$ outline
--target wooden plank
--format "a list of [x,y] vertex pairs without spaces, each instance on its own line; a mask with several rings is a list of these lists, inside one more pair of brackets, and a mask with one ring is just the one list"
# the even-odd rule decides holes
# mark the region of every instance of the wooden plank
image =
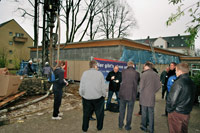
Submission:
[[1,102],[0,103],[0,107],[6,104],[7,103],[12,101],[26,93],[25,91],[18,93],[12,96],[8,97]]

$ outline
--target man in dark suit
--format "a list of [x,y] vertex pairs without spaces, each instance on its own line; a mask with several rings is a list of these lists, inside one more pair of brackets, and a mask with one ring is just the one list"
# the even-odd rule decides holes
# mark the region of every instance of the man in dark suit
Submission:
[[136,99],[137,91],[137,87],[139,82],[139,78],[140,78],[139,74],[136,70],[135,72],[134,63],[131,61],[130,60],[127,64],[127,69],[123,70],[122,73],[122,81],[119,92],[120,104],[119,122],[119,129],[122,129],[124,125],[124,120],[126,108],[127,105],[127,113],[125,129],[127,130],[131,130],[132,112],[133,114],[134,103]]
[[121,72],[119,72],[119,68],[116,64],[116,66],[114,66],[113,71],[109,72],[106,78],[107,81],[109,81],[109,87],[108,98],[106,106],[106,110],[109,110],[110,105],[113,94],[114,93],[115,93],[117,100],[119,106],[120,101],[119,100],[119,96],[118,98],[119,91],[121,80]]

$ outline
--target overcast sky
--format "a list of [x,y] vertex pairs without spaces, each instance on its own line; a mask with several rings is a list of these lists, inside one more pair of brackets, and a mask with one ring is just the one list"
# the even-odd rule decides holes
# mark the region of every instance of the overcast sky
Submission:
[[[153,38],[157,37],[172,36],[177,36],[178,34],[183,35],[187,35],[184,32],[190,19],[188,15],[187,14],[184,16],[179,20],[168,27],[166,26],[166,22],[168,18],[171,14],[176,12],[177,6],[172,5],[172,3],[170,6],[168,0],[127,0],[127,1],[131,7],[134,13],[134,17],[136,18],[138,25],[137,29],[133,29],[133,32],[131,36],[126,38],[133,39],[142,39],[147,38],[147,36],[153,37]],[[19,13],[16,13],[16,9],[18,5],[15,3],[7,2],[13,0],[1,0],[0,5],[0,23],[2,23],[11,19],[15,19],[33,38],[33,20],[29,18],[25,19],[21,18]],[[185,6],[186,6],[190,5],[196,1],[200,1],[198,0],[185,0],[184,2]],[[200,48],[200,39],[198,38],[195,43],[196,47]],[[25,8],[27,3],[23,3]],[[63,40],[64,42],[64,39],[60,39]]]

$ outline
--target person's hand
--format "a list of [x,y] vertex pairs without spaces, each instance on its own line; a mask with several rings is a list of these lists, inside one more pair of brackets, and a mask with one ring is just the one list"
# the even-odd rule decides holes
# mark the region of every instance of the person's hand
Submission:
[[66,82],[66,86],[70,85],[68,84],[70,83]]
[[113,76],[112,75],[111,80],[114,80],[115,78],[115,76]]
[[119,80],[115,80],[116,83],[119,83]]

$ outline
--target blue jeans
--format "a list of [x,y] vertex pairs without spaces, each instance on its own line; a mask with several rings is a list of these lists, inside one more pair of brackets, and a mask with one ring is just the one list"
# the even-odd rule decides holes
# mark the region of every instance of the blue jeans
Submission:
[[125,129],[127,130],[131,130],[132,115],[133,114],[134,104],[135,101],[129,101],[120,99],[120,103],[119,116],[119,128],[123,128],[124,124],[124,120],[126,108],[127,106],[127,113],[126,122]]
[[150,133],[154,133],[154,107],[152,107],[142,106],[142,115],[141,120],[142,118],[141,127],[145,130],[147,130],[147,124],[149,120],[149,129]]
[[113,94],[114,92],[117,98],[118,105],[120,105],[120,101],[118,95],[119,95],[119,91],[113,92],[115,91],[109,91],[108,93],[108,97],[106,107],[106,109],[110,109],[109,108]]

